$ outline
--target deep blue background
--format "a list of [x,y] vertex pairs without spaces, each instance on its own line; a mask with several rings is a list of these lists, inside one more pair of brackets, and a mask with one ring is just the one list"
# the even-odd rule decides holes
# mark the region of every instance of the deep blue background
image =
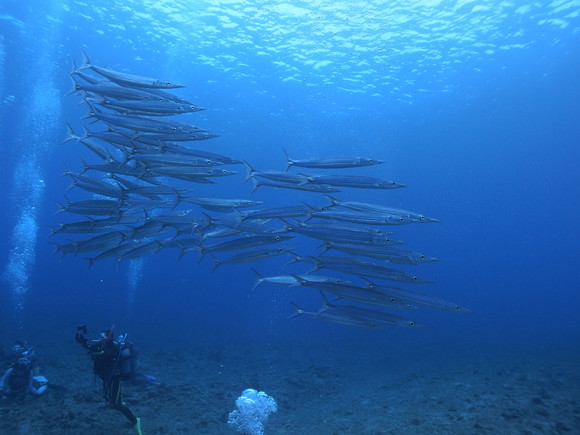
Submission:
[[[71,2],[6,2],[0,8],[0,25],[4,56],[0,61],[1,140],[0,181],[5,212],[0,216],[0,261],[4,276],[0,289],[0,340],[5,343],[17,334],[31,338],[49,330],[66,340],[77,324],[86,322],[99,329],[113,323],[137,336],[164,337],[203,342],[248,339],[280,343],[354,340],[371,345],[367,349],[404,349],[426,355],[433,349],[478,351],[518,347],[572,346],[578,339],[580,253],[578,223],[580,196],[580,43],[577,18],[566,28],[536,24],[540,17],[507,18],[495,28],[509,37],[511,26],[525,29],[516,42],[530,38],[526,47],[500,51],[489,57],[464,55],[449,72],[437,61],[418,71],[402,59],[396,84],[407,83],[405,89],[377,89],[381,97],[368,92],[352,93],[314,76],[310,87],[306,65],[302,81],[284,81],[271,62],[283,60],[291,64],[296,59],[261,55],[249,45],[243,52],[235,44],[235,32],[218,35],[203,31],[203,24],[215,25],[206,3],[194,3],[205,12],[188,44],[189,27],[176,21],[171,30],[180,33],[183,39],[168,47],[168,37],[154,38],[156,31],[135,20],[132,11],[150,11],[149,5],[113,2],[106,11]],[[188,85],[180,94],[209,110],[191,116],[195,123],[223,136],[203,144],[208,149],[246,159],[257,169],[284,169],[283,145],[294,158],[348,154],[370,156],[387,160],[387,164],[366,169],[363,173],[399,181],[410,187],[394,191],[350,191],[339,196],[413,210],[438,218],[441,223],[396,228],[397,237],[409,242],[409,247],[442,259],[441,263],[418,266],[418,273],[437,282],[419,290],[460,303],[475,312],[468,315],[422,310],[408,316],[431,327],[425,330],[360,331],[305,319],[285,319],[291,312],[290,299],[314,310],[320,302],[313,291],[262,286],[252,293],[253,275],[247,265],[223,266],[212,274],[209,259],[197,264],[194,254],[177,261],[176,253],[163,251],[145,260],[132,305],[128,300],[128,263],[99,262],[89,271],[81,258],[55,256],[47,238],[48,228],[65,218],[54,213],[69,183],[61,174],[65,167],[80,169],[80,158],[93,159],[78,143],[61,144],[67,121],[80,131],[80,117],[86,113],[77,96],[67,96],[73,59],[80,64],[83,49],[95,63],[143,75],[167,78]],[[33,186],[39,180],[14,175],[14,169],[32,153],[38,153],[38,169],[46,187],[36,207],[39,230],[22,311],[14,309],[13,284],[6,272],[14,246],[13,230],[28,199],[14,194],[18,182]],[[324,202],[317,195],[261,189],[252,196],[272,205]],[[251,185],[242,185],[243,173],[198,193],[202,195],[248,197]],[[305,268],[286,267],[280,258],[254,265],[264,275],[303,272]],[[237,57],[230,70],[196,60],[201,55],[211,58],[226,55]],[[31,107],[49,87],[57,91],[42,109]],[[302,252],[312,251],[314,245],[301,239],[292,244]],[[197,49],[194,42],[206,37],[217,42]],[[127,23],[126,30],[112,28],[99,32],[112,22]],[[158,11],[157,29],[169,19]],[[81,199],[82,192],[70,191],[71,197]],[[47,125],[30,116],[34,110]]]

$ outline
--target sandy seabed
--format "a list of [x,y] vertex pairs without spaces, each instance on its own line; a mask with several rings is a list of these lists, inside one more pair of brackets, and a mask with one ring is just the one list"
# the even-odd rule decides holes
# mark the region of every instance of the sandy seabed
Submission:
[[[234,434],[227,422],[228,415],[235,407],[235,400],[246,387],[266,391],[277,400],[278,410],[265,424],[265,434],[377,435],[386,434],[580,434],[580,353],[559,351],[547,352],[506,351],[476,355],[432,355],[427,359],[400,360],[396,358],[368,359],[353,350],[294,346],[281,352],[271,346],[238,346],[185,347],[178,352],[165,349],[142,349],[142,366],[145,372],[158,376],[162,385],[124,386],[123,395],[128,405],[142,420],[143,434]],[[0,402],[0,434],[52,434],[132,434],[131,427],[122,414],[108,407],[101,398],[101,381],[92,375],[90,361],[80,348],[72,347],[51,355],[48,349],[37,348],[43,374],[53,383],[67,387],[65,393],[50,389],[40,397],[29,396],[21,400],[6,399]]]

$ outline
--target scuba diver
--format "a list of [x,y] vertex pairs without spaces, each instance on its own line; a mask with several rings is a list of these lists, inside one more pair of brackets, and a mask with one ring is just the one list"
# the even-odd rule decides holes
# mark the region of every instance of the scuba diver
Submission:
[[113,407],[121,412],[131,422],[136,434],[141,435],[140,418],[136,417],[121,399],[121,381],[130,380],[137,382],[143,380],[154,384],[158,384],[153,376],[145,375],[137,369],[138,361],[138,354],[132,343],[126,341],[127,333],[115,340],[113,334],[113,328],[102,331],[97,339],[89,341],[87,337],[87,325],[82,325],[77,328],[75,340],[88,350],[93,362],[93,373],[102,379],[103,385],[103,397]]
[[0,394],[3,399],[9,396],[23,397],[28,393],[37,396],[42,394],[49,387],[48,380],[43,376],[38,375],[37,359],[33,348],[28,346],[26,342],[16,341],[9,352],[2,352],[2,357],[8,361],[10,365],[0,380]]

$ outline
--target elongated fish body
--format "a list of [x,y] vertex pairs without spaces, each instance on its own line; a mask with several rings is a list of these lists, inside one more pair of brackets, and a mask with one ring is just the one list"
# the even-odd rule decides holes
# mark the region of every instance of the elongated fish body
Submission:
[[296,160],[291,159],[285,149],[284,150],[287,161],[286,171],[292,166],[296,166],[308,168],[326,169],[345,168],[352,168],[376,165],[384,163],[386,161],[371,158],[347,156],[337,157],[313,158],[308,159]]
[[185,86],[183,85],[157,79],[138,76],[124,73],[93,65],[87,55],[85,53],[85,63],[80,70],[89,68],[102,76],[107,78],[112,81],[121,85],[148,88],[157,88],[162,89],[181,88]]
[[290,206],[273,208],[258,210],[253,210],[245,212],[242,212],[242,219],[246,220],[259,219],[287,218],[294,217],[303,217],[307,216],[309,211],[308,207],[304,205],[298,206]]
[[83,200],[85,201],[69,202],[64,206],[60,204],[57,213],[68,212],[68,213],[79,214],[90,216],[119,216],[121,213],[119,201],[109,200]]
[[393,295],[393,296],[407,301],[413,304],[425,307],[446,311],[462,313],[472,313],[469,309],[462,307],[455,303],[418,292],[396,287],[382,286],[368,280],[365,280],[367,288],[388,295]]
[[188,105],[170,101],[158,100],[119,100],[98,99],[94,100],[89,100],[91,103],[98,104],[109,109],[130,114],[139,114],[155,116],[169,116],[200,111],[204,109],[194,105]]
[[397,215],[391,215],[352,211],[354,212],[327,210],[321,211],[313,211],[310,216],[322,219],[328,219],[348,222],[353,223],[357,223],[365,225],[401,225],[413,223],[414,221],[403,216]]
[[371,232],[366,229],[357,229],[356,227],[332,226],[324,226],[317,224],[302,223],[295,225],[285,224],[288,231],[299,233],[315,239],[326,241],[333,241],[337,243],[355,243],[369,245],[375,244],[380,245],[391,244],[392,240],[389,236],[390,233],[380,232]]
[[346,281],[339,278],[317,275],[281,275],[265,277],[260,274],[254,269],[252,269],[256,277],[256,281],[252,291],[258,286],[265,283],[267,284],[282,285],[293,287],[294,286],[302,286],[304,282],[325,282],[337,284],[337,285],[341,283],[350,284],[350,281]]
[[254,186],[251,192],[253,192],[258,188],[262,186],[303,191],[321,193],[326,193],[339,192],[341,191],[329,185],[300,184],[293,183],[289,183],[277,182],[260,180],[253,178]]
[[127,238],[127,232],[123,231],[115,231],[99,235],[87,240],[73,242],[76,248],[76,253],[82,253],[100,250],[101,251],[113,248],[117,246]]
[[217,208],[235,209],[240,208],[251,207],[259,205],[263,203],[262,201],[251,200],[245,199],[228,199],[220,198],[198,197],[185,197],[181,200],[191,203],[196,204],[202,207]]
[[[182,104],[191,105],[192,103],[188,101],[188,100],[184,98],[159,88],[140,88],[144,91],[152,94],[162,98],[166,101],[170,101]],[[130,85],[125,87],[131,87]],[[200,110],[205,110],[204,108]],[[138,87],[135,89],[139,89]]]
[[134,248],[123,253],[117,256],[118,262],[125,260],[130,260],[153,254],[159,251],[163,246],[161,242],[157,240],[153,241]]
[[409,328],[425,328],[426,326],[419,324],[412,320],[381,311],[366,308],[358,306],[334,304],[329,302],[327,298],[322,294],[324,304],[319,312],[328,311],[358,318],[361,318],[381,323],[390,326]]
[[242,164],[243,161],[221,154],[211,152],[203,150],[193,149],[182,145],[170,143],[164,143],[163,151],[167,153],[171,153],[177,155],[188,155],[206,159],[223,164]]
[[291,253],[295,259],[291,262],[307,262],[312,263],[315,267],[308,273],[321,269],[328,269],[337,271],[348,274],[357,275],[363,277],[371,277],[388,280],[411,283],[432,283],[432,282],[416,275],[412,274],[396,269],[389,268],[378,264],[351,257],[335,257],[331,256],[303,257]]
[[266,249],[262,249],[250,251],[241,252],[233,255],[221,261],[213,257],[214,265],[213,271],[219,266],[223,264],[232,264],[255,261],[265,259],[284,254],[289,252],[294,248],[270,248]]
[[144,139],[142,138],[149,139],[159,141],[176,141],[180,142],[185,141],[197,141],[206,140],[219,137],[219,135],[215,134],[211,134],[205,131],[201,130],[195,131],[181,132],[171,133],[145,133],[137,135],[134,139]]
[[408,250],[402,250],[388,246],[362,246],[351,244],[346,244],[330,242],[325,242],[323,246],[325,250],[333,249],[349,253],[355,255],[359,255],[377,259],[396,264],[408,264],[412,265],[439,261],[438,259],[416,252]]
[[305,311],[296,304],[292,303],[295,308],[295,313],[289,317],[303,316],[318,320],[344,325],[344,326],[355,327],[365,329],[384,329],[385,325],[383,324],[374,322],[370,320],[347,315],[341,313],[333,312],[329,310],[317,311],[319,312]]
[[138,241],[129,241],[113,248],[104,251],[94,257],[85,257],[85,260],[87,260],[89,269],[97,261],[103,260],[109,258],[116,258],[126,252],[136,248],[142,245],[142,242]]
[[122,100],[149,101],[164,101],[163,97],[138,89],[121,86],[111,83],[83,84],[76,82],[74,88],[75,91],[82,91],[91,93],[103,97],[107,97]]
[[322,282],[303,280],[300,278],[302,286],[314,288],[324,292],[332,294],[340,298],[344,298],[355,302],[378,306],[383,306],[395,309],[404,310],[416,310],[417,308],[404,300],[391,295],[386,294],[364,287],[348,284],[348,280],[344,283]]
[[255,236],[249,236],[231,240],[216,244],[203,247],[203,252],[222,252],[253,247],[282,242],[293,238],[292,236],[272,235],[259,235]]
[[233,175],[237,174],[239,172],[218,168],[207,167],[187,166],[158,166],[149,168],[148,172],[161,175],[176,175],[196,177],[217,177]]
[[124,165],[117,163],[113,163],[98,165],[91,165],[84,163],[83,173],[90,170],[120,175],[132,176],[141,180],[147,182],[151,184],[158,185],[163,184],[154,178],[156,177],[150,173],[146,173],[147,171],[141,168],[135,168]]
[[387,207],[380,205],[351,201],[341,201],[329,195],[325,195],[330,201],[330,206],[341,206],[353,210],[387,214],[392,215],[399,215],[408,218],[414,222],[423,223],[427,223],[438,222],[438,219],[430,218],[422,214],[404,210]]
[[194,156],[166,153],[152,153],[154,154],[137,153],[129,156],[128,159],[151,164],[174,166],[198,166],[205,167],[218,166],[223,164],[222,162],[201,158]]
[[150,237],[156,236],[168,230],[170,228],[159,222],[149,221],[138,227],[130,227],[126,232],[128,238],[134,240]]
[[256,171],[248,162],[244,162],[247,169],[247,175],[244,181],[245,183],[251,178],[258,177],[267,179],[273,181],[283,183],[305,185],[308,181],[307,176],[303,174],[291,173],[276,171]]
[[309,183],[336,186],[357,188],[378,189],[392,189],[406,187],[405,185],[392,181],[374,177],[339,175],[315,175],[307,177]]
[[66,174],[71,177],[72,183],[69,189],[73,187],[78,187],[90,192],[109,197],[118,199],[122,199],[124,196],[124,191],[119,186],[107,182],[82,175],[78,175],[71,173]]
[[365,276],[394,281],[410,283],[432,283],[432,281],[427,280],[419,276],[395,269],[386,268],[382,266],[373,263],[365,265],[363,264],[337,263],[325,262],[316,267],[329,269],[349,274],[361,276]]
[[118,216],[120,217],[115,217],[100,219],[90,219],[76,222],[60,224],[58,228],[52,230],[51,235],[59,233],[77,234],[92,233],[109,232],[118,224],[135,224],[144,222],[145,218],[136,216]]
[[169,135],[169,137],[176,137],[180,134],[185,134],[205,132],[204,130],[194,126],[173,121],[153,119],[145,117],[114,114],[116,115],[102,112],[91,112],[90,116],[94,117],[109,124],[140,132],[155,133],[162,135]]

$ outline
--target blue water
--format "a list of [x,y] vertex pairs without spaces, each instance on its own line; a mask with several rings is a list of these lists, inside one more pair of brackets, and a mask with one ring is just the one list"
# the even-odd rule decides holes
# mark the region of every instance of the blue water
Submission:
[[[70,0],[21,2],[5,0],[0,5],[0,175],[4,211],[0,216],[0,343],[6,345],[14,339],[69,341],[77,324],[88,323],[94,332],[112,324],[140,338],[141,346],[176,339],[194,343],[265,343],[283,353],[291,344],[357,346],[362,359],[407,352],[424,363],[433,354],[475,353],[483,355],[505,349],[576,350],[580,339],[580,252],[578,222],[580,209],[580,2],[576,1],[538,1],[522,7],[515,2],[471,1],[248,2],[244,1],[129,1],[87,2]],[[80,171],[82,159],[96,159],[77,142],[62,144],[68,122],[78,131],[87,109],[76,95],[67,95],[73,62],[81,64],[83,49],[96,64],[132,73],[171,80],[188,86],[175,92],[208,110],[187,116],[187,120],[222,136],[202,144],[203,148],[247,160],[259,170],[284,170],[284,146],[293,158],[357,154],[387,160],[386,164],[349,172],[391,179],[410,186],[392,191],[350,189],[339,197],[417,211],[441,220],[438,224],[399,226],[394,232],[412,248],[443,260],[439,263],[415,266],[412,270],[436,282],[416,289],[467,306],[474,314],[460,314],[424,309],[407,314],[429,329],[357,330],[304,318],[286,319],[294,311],[289,300],[314,311],[321,304],[317,292],[264,285],[252,292],[254,276],[247,264],[222,266],[211,274],[211,261],[189,254],[178,261],[175,251],[164,250],[136,262],[102,261],[88,269],[82,257],[52,255],[48,227],[71,218],[54,212],[65,194],[77,200],[90,197],[78,189],[66,192],[69,181],[60,175],[67,168]],[[252,195],[241,174],[209,187],[195,185],[197,195],[260,199],[270,206],[325,202],[318,195],[262,188]],[[289,258],[281,257],[251,265],[263,274],[304,273],[304,267],[285,266]],[[316,245],[301,238],[291,245],[304,253],[314,253]]]

